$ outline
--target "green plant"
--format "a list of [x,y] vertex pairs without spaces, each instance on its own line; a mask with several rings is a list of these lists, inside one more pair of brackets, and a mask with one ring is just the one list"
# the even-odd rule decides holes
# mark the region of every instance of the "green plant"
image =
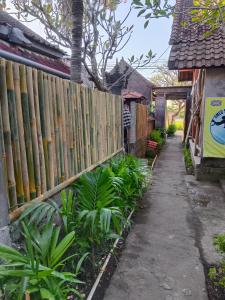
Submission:
[[214,244],[216,248],[217,251],[221,253],[224,257],[222,261],[220,266],[218,268],[214,267],[211,267],[208,274],[210,279],[215,281],[215,285],[219,285],[220,286],[225,287],[225,234],[219,234],[221,235],[217,235],[214,239]]
[[184,121],[182,120],[176,120],[175,123],[177,131],[178,130],[184,130]]
[[74,273],[62,271],[65,265],[65,262],[71,259],[71,257],[65,257],[64,255],[73,243],[75,238],[75,233],[72,232],[59,241],[60,228],[56,227],[51,223],[44,226],[40,233],[37,228],[29,227],[23,222],[23,230],[25,241],[25,249],[23,254],[14,249],[0,244],[0,257],[4,262],[0,267],[0,280],[6,299],[16,299],[20,300],[24,299],[24,295],[27,293],[34,295],[34,299],[52,299],[57,300],[66,299],[68,295],[73,294],[80,295],[75,286],[81,283],[77,278],[81,265],[87,254],[83,256],[77,265],[77,268]]
[[150,149],[149,148],[146,152],[146,157],[150,159],[155,157],[156,155],[155,151]]
[[185,147],[183,151],[184,155],[185,164],[187,169],[191,168],[193,167],[191,155],[190,151],[188,147]]
[[155,141],[157,144],[158,142],[158,149],[160,150],[162,147],[165,141],[164,134],[165,136],[165,131],[161,129],[157,129],[156,131],[156,129],[152,131],[149,136],[150,140]]
[[74,219],[76,212],[75,206],[74,195],[73,191],[71,189],[67,190],[63,190],[61,193],[61,207],[59,207],[52,199],[47,202],[32,203],[22,214],[19,220],[20,222],[26,220],[30,226],[30,224],[35,224],[40,227],[47,223],[51,222],[55,219],[61,219],[64,226],[65,233],[71,233],[75,228],[75,223]]
[[81,177],[78,183],[73,186],[77,194],[78,214],[78,219],[80,226],[80,238],[83,243],[87,243],[91,249],[93,272],[95,269],[95,250],[104,240],[108,239],[117,238],[125,221],[124,217],[120,209],[114,205],[114,203],[116,196],[114,188],[110,179],[107,169],[103,168],[98,168],[93,172],[88,172]]
[[167,133],[169,136],[174,136],[177,130],[177,129],[175,124],[171,124],[168,126]]
[[147,186],[150,173],[147,162],[148,161],[135,158],[136,157],[129,155],[125,155],[127,156],[120,157],[111,161],[111,177],[115,176],[122,179],[122,183],[123,183],[117,191],[120,200],[116,201],[119,203],[117,205],[121,207],[125,214],[127,216],[130,211],[136,207],[136,198],[141,197],[144,189]]
[[34,223],[41,226],[52,221],[54,217],[59,216],[59,208],[57,204],[52,200],[47,201],[49,202],[32,202],[24,211],[21,215],[19,219],[20,223],[26,219],[27,223],[30,224]]

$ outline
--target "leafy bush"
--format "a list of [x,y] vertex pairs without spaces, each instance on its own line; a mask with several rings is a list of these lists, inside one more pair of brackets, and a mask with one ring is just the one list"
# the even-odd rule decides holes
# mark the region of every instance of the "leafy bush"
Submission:
[[188,147],[185,147],[183,151],[184,155],[184,157],[186,169],[191,171],[192,174],[193,170],[192,172],[193,167],[192,160],[190,151]]
[[40,231],[35,227],[28,227],[23,222],[23,232],[25,239],[25,249],[23,254],[14,249],[0,244],[0,256],[4,263],[0,267],[0,282],[4,293],[7,299],[14,299],[23,300],[26,293],[32,294],[35,298],[33,299],[56,299],[54,300],[66,299],[69,294],[73,293],[79,296],[79,292],[72,286],[82,283],[77,278],[81,264],[86,255],[83,256],[73,273],[63,271],[64,263],[72,258],[70,257],[64,257],[65,254],[74,241],[76,233],[72,232],[59,241],[60,228],[54,226],[52,222],[43,227],[42,231]]
[[150,149],[149,148],[146,152],[146,157],[150,159],[155,157],[156,155],[155,151],[154,151]]
[[175,124],[171,124],[168,126],[167,133],[169,136],[174,136],[177,130],[177,129]]
[[88,270],[91,261],[93,268],[92,273],[95,274],[96,266],[100,265],[105,254],[109,250],[114,239],[119,237],[124,227],[128,225],[126,220],[129,214],[137,205],[137,198],[141,196],[148,182],[149,172],[147,162],[131,156],[120,156],[99,167],[95,171],[85,173],[79,180],[68,189],[61,193],[61,208],[52,200],[47,202],[33,203],[23,212],[19,220],[23,227],[24,249],[19,252],[12,248],[5,248],[0,246],[0,258],[5,262],[0,268],[0,285],[3,289],[3,293],[6,299],[23,299],[26,292],[32,295],[32,299],[66,299],[70,295],[75,294],[81,296],[76,289],[79,282],[78,275],[85,279],[86,274],[79,271],[84,260]]
[[153,130],[150,134],[149,136],[150,140],[154,141],[158,143],[158,147],[159,149],[157,150],[160,150],[165,142],[165,130],[161,129],[156,129],[158,130]]

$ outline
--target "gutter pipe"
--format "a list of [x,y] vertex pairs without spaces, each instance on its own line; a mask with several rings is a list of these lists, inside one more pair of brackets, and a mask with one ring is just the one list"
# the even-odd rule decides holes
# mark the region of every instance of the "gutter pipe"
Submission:
[[33,67],[51,74],[54,75],[61,77],[65,79],[70,79],[70,75],[60,71],[58,71],[54,69],[44,65],[38,63],[25,58],[21,57],[18,55],[10,53],[4,50],[1,50],[0,48],[0,57],[5,58],[5,59],[14,61],[18,63],[24,64],[28,66]]

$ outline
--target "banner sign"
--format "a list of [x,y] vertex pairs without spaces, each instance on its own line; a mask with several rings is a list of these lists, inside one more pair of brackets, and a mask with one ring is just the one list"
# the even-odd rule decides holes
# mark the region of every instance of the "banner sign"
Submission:
[[219,98],[206,98],[205,109],[204,129],[203,142],[203,157],[208,157],[225,158],[225,98]]

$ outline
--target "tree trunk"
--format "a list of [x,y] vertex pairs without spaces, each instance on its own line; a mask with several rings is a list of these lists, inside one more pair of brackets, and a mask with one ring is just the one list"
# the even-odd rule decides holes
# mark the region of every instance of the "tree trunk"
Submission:
[[71,59],[71,81],[79,83],[82,83],[81,75],[82,65],[82,45],[83,23],[83,12],[84,14],[83,0],[72,0],[71,4],[72,10],[71,14],[72,22],[72,38]]

